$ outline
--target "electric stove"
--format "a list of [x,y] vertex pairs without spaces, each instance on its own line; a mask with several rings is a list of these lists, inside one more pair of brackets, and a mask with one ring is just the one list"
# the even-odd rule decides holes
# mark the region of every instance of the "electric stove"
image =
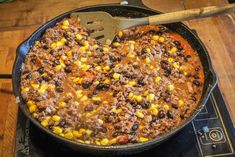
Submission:
[[[168,140],[162,144],[156,147],[138,154],[131,155],[131,156],[142,157],[146,156],[151,157],[151,156],[172,157],[191,157],[214,156],[218,156],[235,157],[235,129],[230,118],[223,99],[218,87],[215,87],[206,104],[202,111],[198,114],[194,120],[178,133]],[[91,156],[84,153],[78,152],[66,147],[65,145],[61,145],[52,138],[42,132],[25,117],[21,111],[19,111],[18,118],[16,137],[15,153],[15,157],[66,157],[78,157]]]

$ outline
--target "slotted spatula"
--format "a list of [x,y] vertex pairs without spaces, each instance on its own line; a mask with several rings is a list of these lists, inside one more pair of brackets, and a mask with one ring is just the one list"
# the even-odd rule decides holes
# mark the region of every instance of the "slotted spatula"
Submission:
[[207,17],[215,15],[217,15],[225,13],[235,12],[235,4],[227,4],[229,5],[219,6],[213,6],[201,8],[186,10],[167,13],[141,18],[130,18],[112,17],[109,13],[100,11],[94,12],[79,12],[73,13],[72,12],[71,17],[75,17],[80,18],[81,24],[83,26],[86,28],[91,32],[90,36],[96,39],[101,43],[105,43],[108,39],[112,41],[118,31],[135,26],[151,24],[164,24],[171,23],[188,20],[199,18]]

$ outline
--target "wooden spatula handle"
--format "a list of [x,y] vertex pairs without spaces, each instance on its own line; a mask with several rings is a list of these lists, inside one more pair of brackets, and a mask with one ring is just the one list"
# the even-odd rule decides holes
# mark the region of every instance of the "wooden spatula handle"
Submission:
[[200,8],[187,10],[173,12],[162,14],[157,15],[148,17],[149,19],[149,24],[164,24],[171,23],[188,20],[199,18],[207,17],[210,16],[217,15],[225,13],[235,12],[235,4],[227,4],[229,5],[219,6],[213,6]]

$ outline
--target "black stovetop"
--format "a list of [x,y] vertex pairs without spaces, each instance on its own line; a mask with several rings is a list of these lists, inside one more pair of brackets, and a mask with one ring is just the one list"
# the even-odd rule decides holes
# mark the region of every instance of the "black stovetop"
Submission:
[[[235,157],[235,129],[232,123],[220,92],[217,86],[212,93],[206,105],[203,109],[194,120],[181,131],[174,136],[170,139],[159,146],[139,154],[131,155],[139,157],[144,156],[179,157],[218,156],[224,156]],[[18,120],[16,139],[15,153],[15,157],[58,157],[62,156],[71,157],[90,156],[70,149],[63,145],[61,145],[53,139],[47,135],[43,133],[35,126],[19,111]]]

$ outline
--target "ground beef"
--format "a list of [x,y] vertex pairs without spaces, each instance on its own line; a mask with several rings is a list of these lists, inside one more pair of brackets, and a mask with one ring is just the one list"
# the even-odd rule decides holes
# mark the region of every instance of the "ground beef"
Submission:
[[79,19],[65,19],[57,24],[52,28],[47,29],[41,38],[36,41],[27,55],[21,77],[21,92],[33,117],[38,120],[41,124],[60,136],[83,143],[101,145],[115,145],[148,141],[166,133],[176,128],[184,122],[196,108],[200,99],[204,81],[203,68],[197,54],[181,36],[169,30],[162,26],[142,26],[129,29],[117,33],[114,42],[110,45],[106,44],[102,45],[88,35],[87,30],[81,26]]

